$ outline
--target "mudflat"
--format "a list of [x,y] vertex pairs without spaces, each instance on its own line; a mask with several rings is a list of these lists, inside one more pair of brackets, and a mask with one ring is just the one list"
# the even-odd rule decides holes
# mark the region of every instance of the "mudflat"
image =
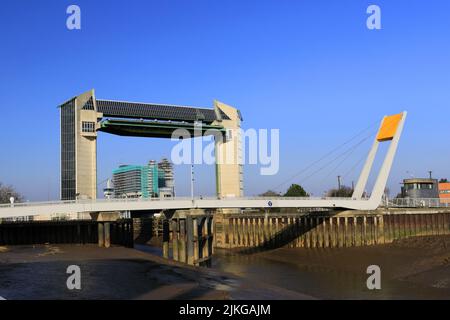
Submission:
[[[289,290],[308,294],[320,299],[450,299],[450,236],[428,236],[403,239],[390,244],[361,247],[322,249],[283,248],[252,254],[241,254],[237,252],[221,251],[215,259],[215,268],[232,273],[245,278],[268,283],[275,283],[279,286]],[[366,283],[368,276],[367,267],[373,265],[380,266],[382,290],[369,290]]]
[[[315,298],[322,299],[450,299],[450,236],[428,236],[400,240],[391,244],[361,247],[326,249],[281,248],[264,252],[243,254],[236,251],[216,250],[212,268],[197,268],[164,259],[158,256],[158,251],[148,247],[132,249],[122,247],[100,248],[95,245],[52,245],[0,247],[0,296],[9,299],[311,299]],[[366,285],[367,269],[371,265],[378,265],[381,271],[381,290],[369,290]],[[69,275],[66,271],[69,265],[78,265],[81,270],[81,290],[69,290],[65,284]]]
[[[95,245],[41,245],[37,246],[11,246],[0,252],[0,295],[6,299],[122,299],[231,299],[245,298],[264,299],[311,299],[311,297],[270,285],[263,285],[212,269],[191,267],[167,260],[150,253],[122,247],[100,248]],[[69,276],[66,272],[69,265],[78,265],[81,271],[81,290],[68,290],[66,283]]]

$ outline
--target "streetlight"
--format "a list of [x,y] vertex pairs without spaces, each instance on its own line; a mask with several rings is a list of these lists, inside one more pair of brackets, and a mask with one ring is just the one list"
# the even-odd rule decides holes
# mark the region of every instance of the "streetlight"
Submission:
[[194,166],[192,163],[191,168],[191,199],[193,203],[194,201]]

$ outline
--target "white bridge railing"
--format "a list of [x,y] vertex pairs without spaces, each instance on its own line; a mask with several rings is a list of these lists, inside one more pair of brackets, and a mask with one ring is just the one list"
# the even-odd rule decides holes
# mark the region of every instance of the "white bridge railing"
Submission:
[[[342,208],[360,210],[375,210],[378,206],[374,203],[370,203],[370,199],[362,199],[319,197],[241,197],[237,198],[227,197],[197,197],[193,199],[189,197],[177,197],[173,198],[130,198],[64,201],[40,202],[29,202],[0,205],[0,219],[50,215],[55,218],[62,215],[73,214],[83,214],[91,212],[101,212],[116,211],[121,212],[145,210],[155,210],[193,208],[276,208]],[[421,199],[397,198],[381,201],[378,207],[397,208],[450,208],[450,202],[443,199]]]
[[200,200],[218,200],[222,201],[251,200],[268,200],[266,201],[280,200],[351,200],[351,198],[335,197],[256,197],[196,197],[193,199],[189,197],[158,198],[123,198],[101,199],[96,199],[94,200],[86,199],[59,201],[35,202],[23,202],[11,204],[0,204],[0,208],[10,208],[27,207],[31,206],[35,207],[42,206],[62,205],[69,204],[84,204],[107,203],[132,203],[155,202],[170,202],[182,200],[186,201],[193,200],[197,201]]
[[[196,197],[193,199],[189,197],[176,197],[172,198],[166,198],[162,199],[158,198],[121,198],[107,199],[85,200],[56,201],[42,202],[26,202],[10,204],[0,204],[0,209],[4,208],[39,207],[58,205],[83,204],[87,205],[91,204],[112,203],[134,203],[157,202],[166,202],[168,203],[181,200],[188,201],[192,200],[196,201],[207,200],[233,201],[240,200],[265,200],[269,201],[280,200],[328,200],[332,201],[341,200],[353,200],[350,198],[326,197],[241,197],[237,198],[217,197]],[[428,198],[395,198],[393,199],[383,200],[380,206],[389,207],[424,208],[445,208],[450,207],[450,199]],[[361,199],[365,201],[369,199]]]

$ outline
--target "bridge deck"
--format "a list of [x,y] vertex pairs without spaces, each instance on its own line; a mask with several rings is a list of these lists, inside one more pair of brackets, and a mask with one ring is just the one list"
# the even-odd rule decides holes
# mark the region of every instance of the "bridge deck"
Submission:
[[[197,208],[201,209],[234,208],[337,208],[355,210],[375,210],[381,205],[369,200],[354,200],[350,198],[328,198],[294,197],[290,198],[282,197],[244,197],[242,198],[194,198],[196,199],[186,198],[156,199],[154,198],[142,199],[107,199],[66,201],[23,203],[0,205],[0,218],[56,214],[84,213],[97,212],[132,211],[165,210],[190,209]],[[438,199],[416,199],[413,201],[397,201],[397,199],[388,202],[388,207],[409,208],[450,208],[450,202],[443,202]]]
[[30,203],[21,203],[4,205],[0,205],[0,218],[41,215],[48,214],[58,214],[92,212],[129,211],[156,210],[169,210],[199,208],[204,209],[227,208],[334,208],[356,209],[367,210],[374,209],[369,201],[365,200],[353,200],[349,198],[225,198],[221,199],[215,198],[196,198],[193,200],[190,198],[173,198],[164,200],[156,199],[119,199],[85,200]]

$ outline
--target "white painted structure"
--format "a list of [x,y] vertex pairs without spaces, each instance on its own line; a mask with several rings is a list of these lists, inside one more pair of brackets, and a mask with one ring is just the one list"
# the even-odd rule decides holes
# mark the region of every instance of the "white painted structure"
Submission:
[[[348,198],[285,198],[281,197],[267,198],[260,197],[198,198],[194,199],[190,198],[142,199],[115,199],[93,200],[80,200],[36,203],[20,203],[4,205],[0,205],[0,218],[56,214],[125,211],[160,210],[169,210],[199,208],[204,209],[227,208],[338,208],[360,210],[374,210],[379,207],[396,152],[406,117],[406,112],[397,115],[384,117],[377,136],[366,161],[352,197]],[[380,142],[390,141],[391,143],[369,199],[364,199],[363,194]]]

